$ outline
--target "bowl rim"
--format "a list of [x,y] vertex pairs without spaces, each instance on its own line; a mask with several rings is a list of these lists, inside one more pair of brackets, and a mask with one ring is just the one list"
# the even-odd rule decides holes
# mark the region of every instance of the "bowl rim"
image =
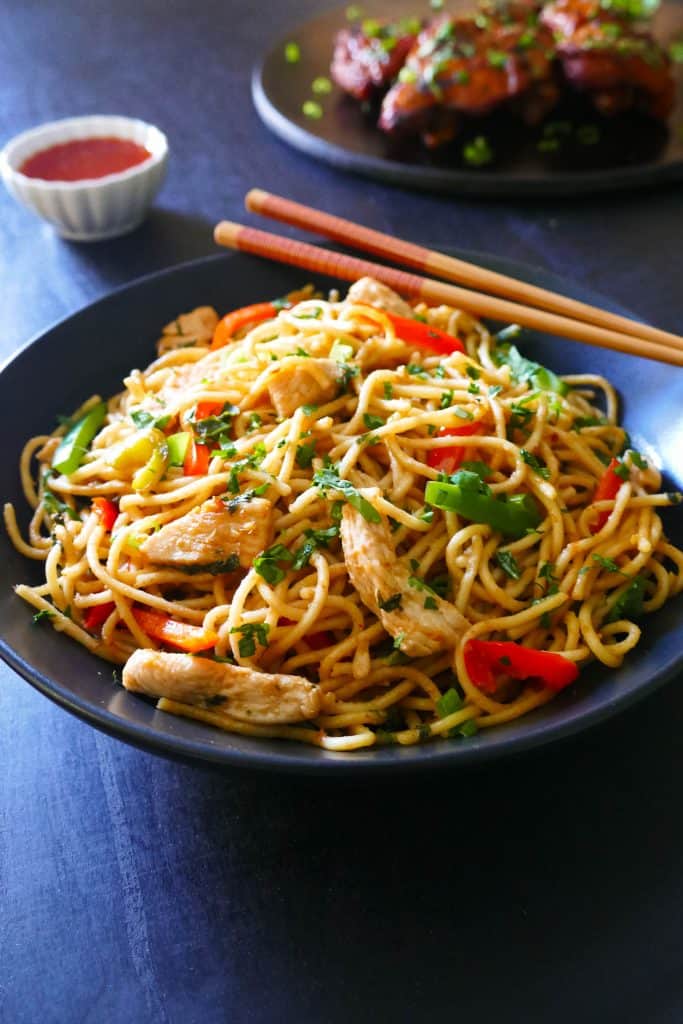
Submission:
[[[169,151],[168,137],[157,125],[143,119],[116,114],[89,114],[57,119],[45,122],[25,130],[9,139],[0,152],[0,175],[6,178],[15,178],[22,186],[51,192],[60,191],[73,191],[84,188],[93,189],[102,188],[152,171],[167,159]],[[132,133],[133,128],[144,127],[151,137],[148,141],[154,148],[145,160],[126,169],[94,178],[84,178],[74,181],[48,180],[23,174],[15,165],[17,149],[33,139],[39,144],[40,137],[55,131],[68,133],[73,128],[82,128],[84,134],[65,138],[61,141],[73,141],[77,138],[99,137],[104,133],[88,131],[89,124],[107,122],[116,123],[119,133]],[[60,138],[54,139],[45,148],[60,144]],[[40,151],[41,146],[37,145],[34,154]]]

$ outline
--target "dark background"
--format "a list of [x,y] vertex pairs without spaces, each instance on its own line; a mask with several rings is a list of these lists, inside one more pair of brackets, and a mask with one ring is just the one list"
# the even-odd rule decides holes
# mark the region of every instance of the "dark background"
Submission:
[[[683,825],[681,813],[683,698],[679,679],[611,723],[557,747],[483,770],[350,784],[228,772],[167,762],[102,735],[55,707],[3,666],[0,681],[0,1020],[18,1024],[82,1021],[259,1022],[423,1021],[443,1018],[477,1022],[681,1022],[683,1018]],[[212,252],[211,226],[221,217],[242,220],[242,197],[248,186],[261,186],[418,241],[484,250],[533,263],[593,286],[665,328],[681,332],[683,192],[677,187],[566,201],[487,202],[430,197],[343,176],[285,148],[256,121],[249,97],[249,69],[270,40],[324,6],[311,0],[283,3],[140,0],[34,3],[0,4],[0,145],[17,132],[51,118],[93,112],[137,115],[163,127],[172,145],[168,180],[147,223],[127,238],[93,245],[67,244],[2,193],[0,197],[0,352],[3,358],[49,324],[138,275]]]

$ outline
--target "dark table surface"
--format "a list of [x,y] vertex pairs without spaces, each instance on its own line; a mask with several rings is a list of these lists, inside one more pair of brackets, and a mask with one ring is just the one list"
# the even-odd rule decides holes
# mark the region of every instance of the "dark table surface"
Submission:
[[[563,745],[478,771],[353,784],[230,772],[164,761],[97,732],[50,703],[4,666],[0,668],[0,1020],[13,1024],[80,1022],[319,1022],[456,1019],[471,1022],[681,1022],[683,1018],[683,830],[678,774],[683,774],[683,678],[615,720]],[[481,202],[429,197],[346,177],[286,149],[255,120],[249,97],[249,69],[268,40],[324,6],[313,1],[152,0],[26,2],[2,5],[0,40],[0,144],[19,131],[50,118],[93,112],[127,113],[158,123],[169,135],[172,153],[168,180],[147,223],[127,238],[86,246],[66,243],[3,194],[0,198],[0,353],[4,358],[47,325],[136,276],[213,252],[211,225],[222,217],[241,220],[243,192],[254,184],[417,240],[495,251],[588,283],[670,330],[681,331],[683,191],[676,187],[576,201]]]

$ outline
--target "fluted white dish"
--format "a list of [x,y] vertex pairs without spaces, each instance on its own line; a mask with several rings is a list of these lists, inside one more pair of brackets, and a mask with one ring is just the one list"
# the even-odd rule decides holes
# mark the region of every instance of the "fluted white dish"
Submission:
[[[137,119],[110,115],[93,115],[52,121],[24,132],[10,140],[0,153],[0,173],[7,189],[20,203],[53,225],[59,234],[68,239],[78,241],[95,241],[118,236],[133,230],[142,222],[164,179],[168,160],[168,142],[165,134],[153,125]],[[51,146],[75,140],[103,136],[112,136],[132,141],[145,147],[152,154],[146,160],[123,171],[97,178],[74,181],[49,181],[25,175],[18,169],[28,157]]]

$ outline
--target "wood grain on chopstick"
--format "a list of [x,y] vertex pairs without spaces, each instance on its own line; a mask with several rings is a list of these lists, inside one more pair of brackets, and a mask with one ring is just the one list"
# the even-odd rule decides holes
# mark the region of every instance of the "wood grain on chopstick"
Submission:
[[217,244],[296,266],[324,275],[352,281],[364,276],[372,276],[408,298],[424,300],[429,305],[444,303],[464,310],[478,317],[484,317],[505,323],[512,323],[600,347],[683,366],[683,351],[625,335],[547,312],[458,287],[418,275],[322,248],[293,239],[230,222],[224,221],[215,226],[214,237]]
[[683,338],[679,336],[507,276],[476,265],[383,233],[353,222],[258,189],[252,189],[245,198],[245,204],[249,210],[324,236],[341,243],[413,268],[423,274],[436,276],[515,301],[632,336],[683,349]]

